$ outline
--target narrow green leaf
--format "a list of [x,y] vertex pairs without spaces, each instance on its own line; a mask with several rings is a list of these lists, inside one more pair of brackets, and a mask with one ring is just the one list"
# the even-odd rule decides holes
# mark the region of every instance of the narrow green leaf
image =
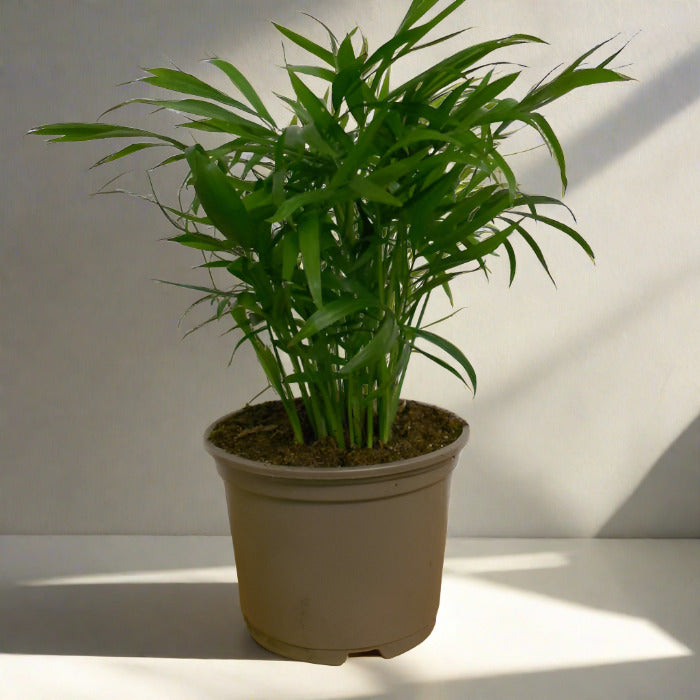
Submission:
[[[519,224],[515,222],[510,222],[515,224],[516,229],[532,250],[554,285],[556,288],[556,283],[549,269],[545,258],[539,246],[533,237]],[[509,221],[509,220],[504,218],[504,220]]]
[[288,281],[292,279],[295,270],[297,266],[299,251],[299,242],[298,231],[291,229],[285,231],[282,243],[283,248],[283,263],[282,276],[283,280]]
[[236,307],[244,309],[248,311],[252,314],[251,319],[254,317],[259,317],[267,319],[268,317],[264,310],[259,303],[255,293],[251,292],[244,292],[237,295],[236,303]]
[[276,127],[275,122],[257,93],[251,84],[239,70],[229,62],[219,58],[208,59],[208,62],[215,66],[224,72],[245,97],[254,109],[269,123]]
[[471,389],[471,388],[464,378],[461,373],[456,370],[452,365],[440,358],[416,346],[413,346],[412,351],[420,354],[426,357],[436,364],[448,371],[460,380],[467,388]]
[[355,63],[355,56],[352,44],[352,35],[356,32],[357,28],[355,28],[352,32],[348,33],[340,44],[336,58],[336,62],[339,73],[351,66]]
[[468,127],[473,128],[479,126],[485,126],[500,123],[501,125],[496,132],[498,135],[511,123],[521,118],[520,104],[514,98],[505,98],[496,100],[493,106],[479,110],[474,114],[472,119],[463,121],[460,125],[464,128]]
[[[424,325],[419,326],[423,329],[426,329],[433,326],[440,324],[456,315],[465,309],[465,307],[461,307],[456,309],[450,313],[436,320]],[[452,278],[448,275],[445,275],[445,277]]]
[[237,297],[235,293],[202,286],[174,282],[158,279],[154,279],[153,281],[173,286],[207,293],[217,297]]
[[248,249],[253,243],[253,228],[247,211],[230,179],[221,170],[215,161],[211,160],[202,147],[198,145],[187,149],[186,154],[188,163],[192,172],[192,183],[204,210],[213,224],[225,237]]
[[299,245],[308,286],[313,300],[318,308],[323,307],[323,299],[321,277],[320,240],[319,217],[316,211],[303,215],[300,219],[298,226]]
[[578,69],[571,73],[563,73],[530,93],[521,103],[522,107],[527,110],[535,110],[555,100],[577,88],[589,85],[631,80],[628,76],[606,68],[595,67],[597,68]]
[[514,203],[515,206],[527,206],[531,213],[536,214],[535,205],[540,204],[546,204],[564,207],[567,211],[574,221],[576,221],[576,217],[570,207],[560,200],[555,198],[544,195],[531,195],[520,192]]
[[512,286],[516,272],[516,267],[517,265],[515,253],[513,247],[507,239],[503,241],[503,245],[507,252],[509,263],[510,274],[509,279],[509,286]]
[[418,45],[407,48],[402,51],[397,55],[397,59],[406,55],[444,42],[463,34],[467,29],[465,28],[440,37],[437,39]]
[[196,266],[198,268],[218,268],[227,267],[231,262],[227,260],[215,260]]
[[91,169],[97,167],[106,163],[114,161],[144,149],[155,147],[161,147],[165,144],[151,143],[134,143],[118,151],[103,157],[91,166]]
[[411,4],[398,28],[396,33],[398,34],[410,28],[426,14],[439,0],[412,0]]
[[465,250],[439,257],[430,261],[427,265],[419,267],[417,271],[429,270],[431,274],[441,273],[468,263],[480,260],[487,255],[492,254],[515,229],[515,225],[510,225],[498,233],[490,236],[479,242],[468,246]]
[[333,53],[337,53],[338,40],[334,34],[327,25],[320,20],[314,16],[306,12],[301,12],[303,14],[311,19],[323,27],[326,31],[329,37]]
[[[437,213],[442,205],[453,200],[455,187],[459,181],[460,175],[459,171],[455,169],[444,174],[438,169],[439,177],[426,189],[418,192],[407,202],[400,215],[403,220],[410,223],[412,228],[419,232],[419,235],[424,236],[426,227],[432,226],[436,218]],[[442,236],[424,249],[420,249],[419,254],[423,255],[442,249],[446,242],[446,236]],[[458,218],[460,213],[456,207],[445,221],[440,224],[441,227],[448,228],[450,223],[450,217]],[[455,236],[452,244],[459,238]]]
[[307,111],[313,121],[314,125],[323,136],[330,136],[333,141],[337,143],[347,143],[348,137],[335,119],[328,111],[323,101],[316,96],[293,72],[289,72],[290,81],[299,101]]
[[419,164],[427,157],[431,149],[430,147],[426,147],[413,155],[402,159],[398,159],[392,163],[376,170],[367,177],[367,180],[376,185],[383,186],[396,182],[406,174],[414,172]]
[[477,381],[476,374],[473,367],[467,358],[460,349],[448,340],[429,331],[422,329],[412,329],[418,337],[427,341],[440,348],[458,362],[468,375],[472,385],[474,393],[476,392]]
[[556,135],[547,121],[542,115],[535,113],[531,113],[524,118],[526,122],[532,124],[541,136],[555,160],[559,168],[562,186],[562,193],[566,190],[567,184],[566,169],[564,153]]
[[453,296],[449,282],[446,281],[441,285],[443,290],[445,293],[450,303],[451,307],[454,307],[454,301]]
[[209,118],[213,122],[232,123],[244,127],[248,132],[263,136],[269,136],[275,134],[269,128],[245,118],[219,105],[204,100],[194,99],[172,100],[144,98],[136,98],[128,101],[130,103],[139,103],[157,106],[176,113],[197,115]]
[[390,91],[391,67],[389,66],[386,71],[384,78],[380,86],[379,91],[377,96],[379,101],[385,101]]
[[339,72],[334,78],[332,84],[332,101],[333,109],[337,112],[340,108],[344,98],[349,105],[350,96],[353,92],[358,94],[361,84],[360,72],[358,67],[351,66]]
[[160,88],[184,94],[207,98],[253,114],[257,113],[242,102],[219,90],[198,78],[190,74],[180,70],[164,68],[150,68],[144,70],[152,75],[139,78],[136,82],[144,82]]
[[436,141],[440,143],[448,143],[456,146],[460,148],[471,148],[479,143],[477,137],[469,131],[456,131],[445,133],[429,128],[416,127],[400,139],[386,152],[385,157],[386,157],[414,143],[418,143],[426,141]]
[[[603,46],[613,40],[616,37],[611,37],[601,42],[585,52],[569,65],[561,74],[571,73],[581,65],[583,61]],[[617,55],[620,51],[613,53],[613,56]],[[606,60],[602,65],[606,64],[610,60]]]
[[534,216],[530,213],[521,212],[521,216],[525,216],[536,220],[546,224],[563,232],[574,240],[587,254],[592,261],[595,262],[595,256],[593,251],[590,246],[579,233],[569,226],[555,219],[539,215]]
[[421,99],[427,99],[438,91],[461,77],[465,70],[496,50],[510,46],[526,43],[546,43],[537,37],[524,34],[515,34],[509,36],[476,44],[461,50],[432,66],[392,91],[389,97],[396,97],[415,90],[417,96]]
[[273,22],[273,24],[279,32],[296,44],[310,53],[320,58],[335,69],[335,58],[333,53],[324,48],[307,38],[285,27]]
[[332,83],[337,75],[336,72],[329,69],[317,66],[287,64],[286,68],[292,72],[311,75],[322,79]]
[[385,319],[372,339],[353,356],[338,372],[342,375],[347,375],[370,364],[375,361],[386,356],[394,345],[399,335],[399,330],[393,315],[387,314]]
[[231,314],[237,324],[245,334],[245,338],[251,342],[256,353],[259,362],[269,382],[277,392],[284,402],[288,400],[283,387],[280,369],[271,350],[260,339],[258,335],[252,331],[245,309],[238,304],[231,309]]
[[61,123],[44,125],[30,129],[27,133],[39,135],[57,136],[50,141],[55,142],[65,142],[117,138],[151,137],[174,145],[182,150],[186,149],[185,144],[166,136],[145,130],[117,125],[98,123],[74,123]]
[[361,298],[345,298],[332,301],[322,307],[312,314],[303,325],[299,331],[290,342],[291,346],[302,340],[309,337],[343,320],[350,315],[378,307],[377,301],[372,297],[363,297]]
[[471,212],[466,221],[461,218],[465,210],[468,211],[472,203],[469,199],[465,201],[465,209],[460,206],[454,208],[441,225],[447,232],[453,227],[453,233],[449,234],[445,233],[432,244],[426,247],[425,252],[434,253],[441,250],[444,246],[459,242],[465,244],[471,243],[471,237],[478,233],[481,229],[491,223],[511,205],[510,193],[502,189],[497,189],[487,199],[480,203],[477,209]]
[[[462,5],[467,0],[455,0],[430,20],[418,26],[412,26],[436,3],[431,0],[418,0],[422,7],[406,22],[408,14],[393,37],[374,52],[366,61],[363,70],[365,72],[374,65],[382,61],[384,66],[388,66],[397,50],[402,47],[412,47],[419,41],[431,30]],[[427,7],[426,2],[431,4]],[[384,71],[380,70],[379,75]]]
[[350,188],[368,200],[374,202],[398,207],[402,207],[402,202],[383,188],[370,180],[359,177],[355,177],[349,183]]
[[230,241],[224,241],[204,234],[192,232],[169,238],[168,240],[179,243],[186,246],[201,250],[210,251],[230,251],[235,245]]
[[515,201],[518,190],[516,179],[514,174],[509,165],[500,153],[494,148],[489,154],[499,170],[502,172],[506,179],[509,191],[509,204],[512,205]]
[[[261,127],[250,122],[246,124],[247,120],[241,118],[236,120],[230,119],[226,120],[210,118],[207,119],[195,120],[175,125],[181,128],[193,129],[210,132],[218,134],[233,134],[241,137],[247,142],[244,150],[249,153],[257,152],[250,146],[260,144],[266,147],[273,141],[276,136],[273,132],[263,132]],[[254,126],[251,130],[250,125]]]
[[484,82],[472,91],[469,95],[453,112],[454,117],[464,123],[469,124],[473,121],[475,112],[490,102],[512,85],[519,76],[521,72],[515,72],[502,77],[490,82]]
[[329,188],[307,191],[291,197],[284,201],[271,218],[270,222],[280,222],[290,218],[292,214],[299,210],[300,208],[309,204],[319,204],[328,200],[336,196],[337,192]]
[[151,168],[151,171],[161,167],[166,166],[175,162],[178,162],[185,159],[185,153],[180,153],[173,156],[167,158]]
[[367,128],[363,129],[360,133],[356,142],[343,162],[334,175],[330,183],[331,188],[337,187],[346,184],[348,180],[355,176],[362,164],[366,162],[371,155],[375,155],[377,150],[376,136],[386,117],[386,112],[383,111],[376,114]]
[[308,123],[302,127],[301,132],[304,142],[308,144],[310,153],[317,157],[322,156],[326,156],[334,160],[337,156],[337,151],[320,132],[313,123]]

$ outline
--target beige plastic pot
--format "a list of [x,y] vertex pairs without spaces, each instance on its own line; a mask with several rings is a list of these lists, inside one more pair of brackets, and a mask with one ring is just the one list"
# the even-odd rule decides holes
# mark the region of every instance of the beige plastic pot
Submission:
[[446,534],[449,481],[459,453],[468,440],[468,425],[454,443],[429,454],[397,462],[362,467],[324,468],[277,466],[253,461],[225,452],[207,439],[217,420],[205,432],[205,449],[214,457],[219,473],[224,479],[238,580],[241,610],[252,637],[265,648],[292,659],[335,665],[342,664],[350,653],[376,651],[387,659],[418,645],[433,630],[439,603]]

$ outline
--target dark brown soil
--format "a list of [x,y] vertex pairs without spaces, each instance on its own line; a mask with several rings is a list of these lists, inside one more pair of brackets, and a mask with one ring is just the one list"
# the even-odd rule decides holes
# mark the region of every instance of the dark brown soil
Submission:
[[446,411],[413,401],[401,402],[393,428],[391,440],[386,444],[378,444],[371,448],[339,449],[334,439],[329,437],[311,443],[311,431],[302,406],[298,404],[307,444],[299,445],[294,442],[292,430],[281,402],[271,401],[248,406],[217,424],[210,435],[211,442],[224,450],[249,459],[277,465],[330,467],[378,464],[418,456],[436,450],[453,442],[461,434],[465,421]]

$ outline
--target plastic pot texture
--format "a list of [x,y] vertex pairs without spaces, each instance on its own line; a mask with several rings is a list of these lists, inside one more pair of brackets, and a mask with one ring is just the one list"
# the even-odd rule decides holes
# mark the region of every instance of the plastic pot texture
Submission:
[[433,629],[439,604],[446,535],[450,477],[460,451],[468,440],[468,425],[451,445],[418,457],[379,465],[336,468],[275,466],[239,457],[213,445],[207,438],[219,419],[205,433],[205,449],[214,457],[218,471],[224,480],[238,579],[241,610],[251,635],[261,646],[288,658],[331,665],[343,664],[349,654],[374,651],[389,659],[423,642]]

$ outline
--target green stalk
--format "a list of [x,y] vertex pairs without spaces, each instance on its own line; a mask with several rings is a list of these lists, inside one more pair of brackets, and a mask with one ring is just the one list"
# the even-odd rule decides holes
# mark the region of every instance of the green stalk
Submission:
[[370,449],[373,447],[374,439],[374,407],[372,401],[366,409],[366,447]]
[[354,229],[353,220],[353,215],[354,205],[352,201],[349,201],[345,207],[344,228],[345,235],[351,246],[354,246],[357,242],[357,235]]
[[[400,399],[400,395],[406,375],[410,357],[415,340],[411,339],[405,345],[402,355],[399,359],[399,365],[397,369],[398,379],[392,400],[395,407],[394,411],[398,411],[398,404]],[[429,291],[422,299],[422,307],[419,313],[415,327],[420,327],[428,304],[430,293]],[[411,325],[413,325],[413,319],[411,319]]]
[[367,447],[371,449],[374,443],[374,431],[375,399],[368,400],[368,396],[372,394],[375,387],[370,379],[374,374],[372,366],[367,369],[367,376],[363,388],[363,409],[365,412],[365,443]]
[[[328,435],[327,424],[322,411],[321,404],[322,399],[319,399],[319,388],[314,384],[310,384],[308,388],[312,411],[309,415],[309,419],[313,427],[316,438],[320,439]],[[308,365],[305,369],[305,374],[309,372]]]
[[355,417],[353,414],[352,398],[349,385],[351,381],[350,377],[346,382],[346,388],[345,395],[348,432],[348,440],[351,447],[355,447],[357,444],[357,439],[355,433]]
[[299,445],[304,443],[303,433],[298,412],[290,384],[286,380],[283,370],[283,365],[273,337],[272,330],[268,322],[267,327],[270,338],[270,344],[276,360],[279,374],[281,392],[280,395],[282,402],[291,424],[295,440]]
[[[311,424],[314,434],[319,438],[323,437],[327,434],[325,423],[318,406],[318,401],[310,385],[306,382],[299,382],[299,386],[301,397],[305,407],[308,419]],[[301,375],[302,374],[309,376],[308,367],[304,366],[298,354],[292,354],[288,353],[296,372]],[[295,331],[293,320],[289,312],[286,319],[288,327],[293,337]],[[292,336],[286,337],[287,345]]]
[[356,375],[352,374],[348,379],[349,413],[349,424],[352,424],[354,437],[353,446],[358,447],[362,445],[363,441],[363,418],[361,398],[361,388],[359,387]]
[[[312,402],[305,382],[301,382],[298,383],[300,395],[306,411],[307,416],[313,427],[315,429],[314,419],[312,412]],[[294,355],[290,355],[290,359],[296,373],[302,374],[302,368],[298,357]]]
[[336,411],[332,401],[326,390],[319,387],[322,399],[330,427],[330,433],[335,439],[338,446],[341,450],[344,450],[346,445],[342,424],[337,420]]

